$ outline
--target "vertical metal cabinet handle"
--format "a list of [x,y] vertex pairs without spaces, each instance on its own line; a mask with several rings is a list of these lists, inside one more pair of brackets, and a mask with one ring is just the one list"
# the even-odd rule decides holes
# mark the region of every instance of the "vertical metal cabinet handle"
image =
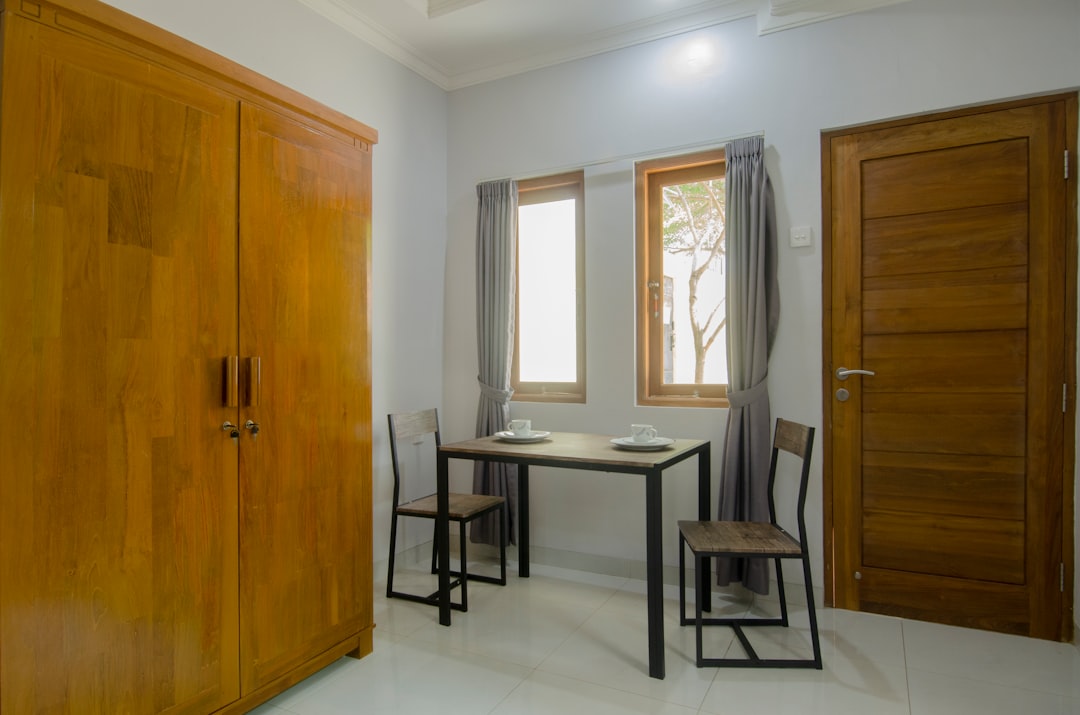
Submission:
[[843,367],[838,367],[835,374],[838,380],[846,380],[849,375],[856,375],[854,374],[872,376],[876,375],[875,371],[859,369],[850,369]]
[[248,357],[248,369],[247,402],[248,406],[256,407],[260,405],[261,391],[261,357]]
[[224,397],[225,407],[237,407],[239,403],[239,356],[227,356],[224,361]]

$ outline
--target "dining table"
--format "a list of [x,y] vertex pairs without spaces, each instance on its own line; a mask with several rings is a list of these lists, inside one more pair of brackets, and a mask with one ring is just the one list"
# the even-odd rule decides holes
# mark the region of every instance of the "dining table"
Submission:
[[[437,529],[439,623],[445,626],[451,625],[449,529],[449,459],[517,464],[518,497],[517,512],[518,577],[529,578],[529,467],[537,466],[645,476],[645,533],[648,646],[648,675],[662,680],[665,676],[663,596],[663,556],[662,481],[665,470],[696,455],[698,470],[698,520],[709,520],[711,481],[711,444],[709,440],[661,438],[658,443],[636,444],[628,437],[570,432],[549,432],[536,439],[515,438],[506,433],[440,445],[437,449]],[[709,609],[711,591],[706,587],[698,596],[705,609]],[[701,583],[709,584],[707,572]]]

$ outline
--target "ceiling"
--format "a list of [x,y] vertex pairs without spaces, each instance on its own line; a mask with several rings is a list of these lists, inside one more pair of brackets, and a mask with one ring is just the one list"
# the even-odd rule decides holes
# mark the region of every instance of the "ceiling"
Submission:
[[738,19],[757,16],[758,31],[764,34],[905,0],[307,0],[298,0],[444,89],[451,90]]

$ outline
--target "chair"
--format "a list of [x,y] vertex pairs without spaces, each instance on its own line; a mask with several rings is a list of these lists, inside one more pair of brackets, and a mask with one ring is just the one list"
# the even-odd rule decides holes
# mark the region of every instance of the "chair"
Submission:
[[[685,566],[685,551],[688,546],[693,555],[696,572],[696,602],[694,622],[696,629],[696,666],[751,667],[822,668],[822,661],[807,542],[804,512],[814,432],[814,428],[777,418],[775,428],[768,484],[769,522],[701,521],[679,521],[680,541],[679,549],[680,625],[688,625],[691,621],[686,617]],[[774,559],[781,612],[781,617],[703,618],[701,595],[708,586],[704,583],[703,562],[713,557],[764,557]],[[759,657],[744,633],[744,628],[771,625],[788,627],[788,609],[781,563],[785,559],[800,559],[803,567],[813,653],[812,659],[772,659]],[[797,508],[798,540],[777,524],[774,492],[778,454],[782,450],[802,459]],[[732,627],[747,657],[743,658],[703,658],[702,627],[710,625],[721,625]]]
[[[455,578],[451,583],[451,588],[461,586],[461,599],[459,603],[450,603],[453,610],[468,611],[467,586],[469,580],[506,585],[506,552],[504,534],[506,519],[506,501],[503,497],[460,493],[449,493],[449,520],[459,524],[460,538],[460,570],[449,572]],[[398,440],[421,438],[433,434],[436,448],[441,444],[437,410],[429,409],[423,411],[388,415],[389,430],[394,480],[393,501],[386,596],[438,606],[438,591],[426,596],[396,591],[393,586],[398,517],[414,517],[434,520],[437,516],[437,495],[433,494],[400,504],[402,477],[398,455]],[[476,518],[498,511],[501,576],[470,575],[467,570],[466,525]],[[436,531],[432,552],[431,573],[437,573],[439,536]]]

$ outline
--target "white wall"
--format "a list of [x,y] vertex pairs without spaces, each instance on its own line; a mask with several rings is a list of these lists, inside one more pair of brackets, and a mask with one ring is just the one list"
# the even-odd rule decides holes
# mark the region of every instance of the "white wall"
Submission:
[[[821,228],[820,131],[846,125],[1080,86],[1080,53],[1076,42],[1080,5],[1074,0],[914,0],[891,7],[759,38],[754,20],[740,21],[519,76],[459,90],[450,94],[445,383],[447,438],[471,437],[476,410],[473,245],[476,183],[485,179],[532,176],[586,166],[588,404],[580,405],[513,404],[512,416],[531,418],[537,428],[624,434],[631,422],[653,422],[664,435],[720,439],[727,418],[724,410],[636,407],[634,396],[633,161],[675,147],[722,144],[725,139],[764,131],[768,165],[776,193],[780,236],[781,323],[769,375],[774,414],[820,426],[822,418],[821,371]],[[642,479],[535,469],[532,509],[534,545],[622,558],[643,559],[644,532]],[[675,520],[696,515],[692,467],[673,473],[664,486],[665,563],[677,563]],[[723,61],[709,74],[672,81],[668,65],[690,39],[706,39],[718,48]],[[817,585],[822,585],[821,443],[818,439],[808,513]],[[811,248],[790,249],[785,241],[791,225],[812,225],[815,239]],[[463,487],[468,481],[463,469],[454,475]]]
[[[186,0],[109,0],[111,4],[213,50],[377,128],[381,138],[374,151],[373,273],[375,559],[385,559],[391,482],[384,416],[390,411],[441,403],[447,439],[471,437],[477,401],[473,279],[474,185],[483,179],[528,176],[587,166],[589,403],[570,406],[514,405],[514,414],[531,417],[539,427],[621,433],[631,421],[653,421],[665,434],[718,439],[726,421],[725,411],[635,407],[633,385],[633,268],[632,159],[764,131],[782,238],[792,224],[814,226],[814,247],[780,250],[782,319],[770,378],[774,412],[820,425],[820,130],[891,117],[1080,86],[1080,7],[1075,0],[918,0],[840,20],[758,37],[751,19],[447,94],[292,0]],[[629,559],[642,558],[644,489],[637,478],[536,470],[533,505],[534,545]],[[689,36],[716,41],[725,62],[710,74],[671,84],[663,65]],[[695,512],[692,469],[674,473],[664,491],[666,524]],[[820,554],[820,441],[810,500],[815,553]],[[675,563],[674,534],[665,531],[665,561]],[[455,483],[468,484],[467,470],[457,466]],[[821,584],[821,558],[814,575]]]
[[[184,0],[109,0],[112,5],[203,46],[362,121],[380,132],[373,154],[373,333],[374,555],[377,562],[386,557],[392,484],[386,422],[387,412],[440,404],[442,389],[443,322],[440,307],[443,290],[446,215],[447,94],[293,0]],[[406,539],[405,547],[421,535],[419,530]]]

